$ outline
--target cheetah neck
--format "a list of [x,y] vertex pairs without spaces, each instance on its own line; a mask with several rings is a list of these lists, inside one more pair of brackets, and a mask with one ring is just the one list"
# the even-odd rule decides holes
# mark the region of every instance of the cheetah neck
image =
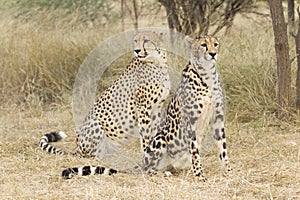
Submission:
[[198,74],[202,77],[204,83],[205,82],[208,86],[209,88],[213,88],[218,82],[219,76],[217,72],[217,70],[215,66],[215,63],[210,61],[202,60],[197,60],[196,62],[190,61],[191,65],[195,68]]

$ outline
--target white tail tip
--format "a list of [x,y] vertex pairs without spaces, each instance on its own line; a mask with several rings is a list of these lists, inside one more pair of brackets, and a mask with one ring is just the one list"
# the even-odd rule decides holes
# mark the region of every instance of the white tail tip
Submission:
[[62,138],[66,138],[67,136],[63,131],[59,131],[58,133],[61,137]]

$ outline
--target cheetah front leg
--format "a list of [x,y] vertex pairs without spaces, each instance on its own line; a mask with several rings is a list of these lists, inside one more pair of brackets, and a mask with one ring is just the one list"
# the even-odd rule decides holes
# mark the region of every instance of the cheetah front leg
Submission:
[[158,84],[146,84],[138,89],[135,96],[136,102],[136,114],[138,123],[140,128],[141,148],[144,152],[146,148],[152,139],[154,135],[158,132],[158,128],[161,121],[161,109],[165,100],[169,93],[168,89]]
[[192,164],[192,168],[194,175],[194,176],[199,178],[199,180],[204,182],[207,180],[204,174],[201,158],[199,151],[200,150],[199,145],[198,141],[197,143],[196,135],[195,126],[193,126],[194,128],[188,123],[186,125],[187,130],[186,130],[188,138],[189,150],[189,152],[191,156]]
[[224,124],[224,112],[222,107],[217,107],[212,124],[212,128],[214,133],[214,137],[219,151],[219,156],[221,163],[221,169],[223,173],[225,176],[231,173],[232,170],[230,164],[229,165],[229,160],[227,152],[227,148],[225,131]]

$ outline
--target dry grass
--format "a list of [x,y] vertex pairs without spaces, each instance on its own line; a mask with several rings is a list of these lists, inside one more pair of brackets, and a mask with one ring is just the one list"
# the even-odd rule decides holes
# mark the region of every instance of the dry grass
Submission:
[[75,79],[76,71],[87,55],[99,42],[101,34],[97,34],[95,31],[77,32],[62,28],[50,30],[38,29],[34,23],[19,24],[6,27],[9,20],[3,19],[0,23],[1,30],[0,37],[3,38],[0,50],[2,56],[0,62],[2,68],[1,73],[1,85],[3,88],[0,95],[2,100],[9,95],[20,94],[16,96],[15,103],[30,103],[39,101],[45,103],[57,102],[62,101],[63,94],[72,90],[72,86]]
[[[169,178],[139,174],[118,174],[111,177],[105,176],[76,177],[71,180],[62,180],[59,175],[64,168],[72,166],[80,166],[84,164],[98,164],[95,160],[49,155],[39,150],[38,145],[39,137],[44,133],[51,130],[63,129],[70,134],[70,138],[58,145],[64,147],[69,146],[68,150],[74,149],[74,143],[72,115],[69,108],[46,112],[20,112],[17,107],[10,110],[3,110],[0,120],[1,124],[0,131],[1,139],[0,144],[1,170],[0,179],[0,199],[29,199],[33,198],[42,199],[163,199],[297,199],[300,194],[300,146],[299,129],[289,125],[274,126],[255,124],[242,124],[230,121],[227,125],[229,151],[234,175],[228,179],[220,178],[219,167],[216,150],[205,156],[203,161],[209,182],[204,184],[194,180],[192,174],[187,171],[181,172]],[[266,121],[274,121],[274,119],[266,119]],[[117,161],[122,163],[124,158]]]
[[[0,15],[0,36],[1,40],[0,77],[0,112],[0,199],[297,199],[300,195],[300,156],[299,117],[289,123],[278,122],[274,116],[276,108],[276,72],[272,30],[270,21],[264,21],[265,26],[259,26],[241,17],[237,19],[230,35],[221,36],[221,52],[219,66],[226,90],[227,102],[227,128],[229,155],[234,170],[232,177],[227,179],[220,176],[216,149],[204,156],[203,162],[209,182],[204,184],[195,181],[189,171],[180,172],[172,177],[152,176],[141,174],[118,174],[111,177],[105,176],[76,177],[71,180],[64,180],[59,177],[63,168],[88,164],[99,164],[96,160],[49,155],[38,149],[38,142],[41,135],[51,130],[65,130],[70,137],[56,145],[70,151],[75,148],[74,139],[74,124],[72,119],[71,98],[72,86],[77,69],[87,54],[101,41],[113,33],[118,32],[118,27],[103,27],[92,29],[74,29],[66,25],[67,19],[48,29],[42,22],[53,19],[43,11],[41,17],[36,17],[35,21],[21,22],[2,13]],[[116,77],[121,70],[112,66],[99,85],[100,91],[112,83],[111,77]],[[124,57],[114,64],[123,66],[128,58]],[[116,161],[121,165],[125,161],[123,157]]]

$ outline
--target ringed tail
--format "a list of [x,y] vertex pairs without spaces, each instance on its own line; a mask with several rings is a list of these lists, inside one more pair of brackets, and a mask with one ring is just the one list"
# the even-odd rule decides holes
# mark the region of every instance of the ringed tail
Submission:
[[94,175],[96,174],[111,175],[118,173],[118,171],[114,169],[110,168],[108,168],[100,166],[85,166],[81,167],[69,168],[62,171],[62,177],[65,179],[69,179],[76,175],[83,176]]
[[58,131],[60,132],[52,132],[48,133],[41,137],[39,144],[40,148],[43,150],[48,152],[49,153],[54,154],[65,155],[67,154],[63,151],[59,149],[58,149],[50,144],[48,143],[53,142],[57,142],[67,137],[67,135],[62,131]]

